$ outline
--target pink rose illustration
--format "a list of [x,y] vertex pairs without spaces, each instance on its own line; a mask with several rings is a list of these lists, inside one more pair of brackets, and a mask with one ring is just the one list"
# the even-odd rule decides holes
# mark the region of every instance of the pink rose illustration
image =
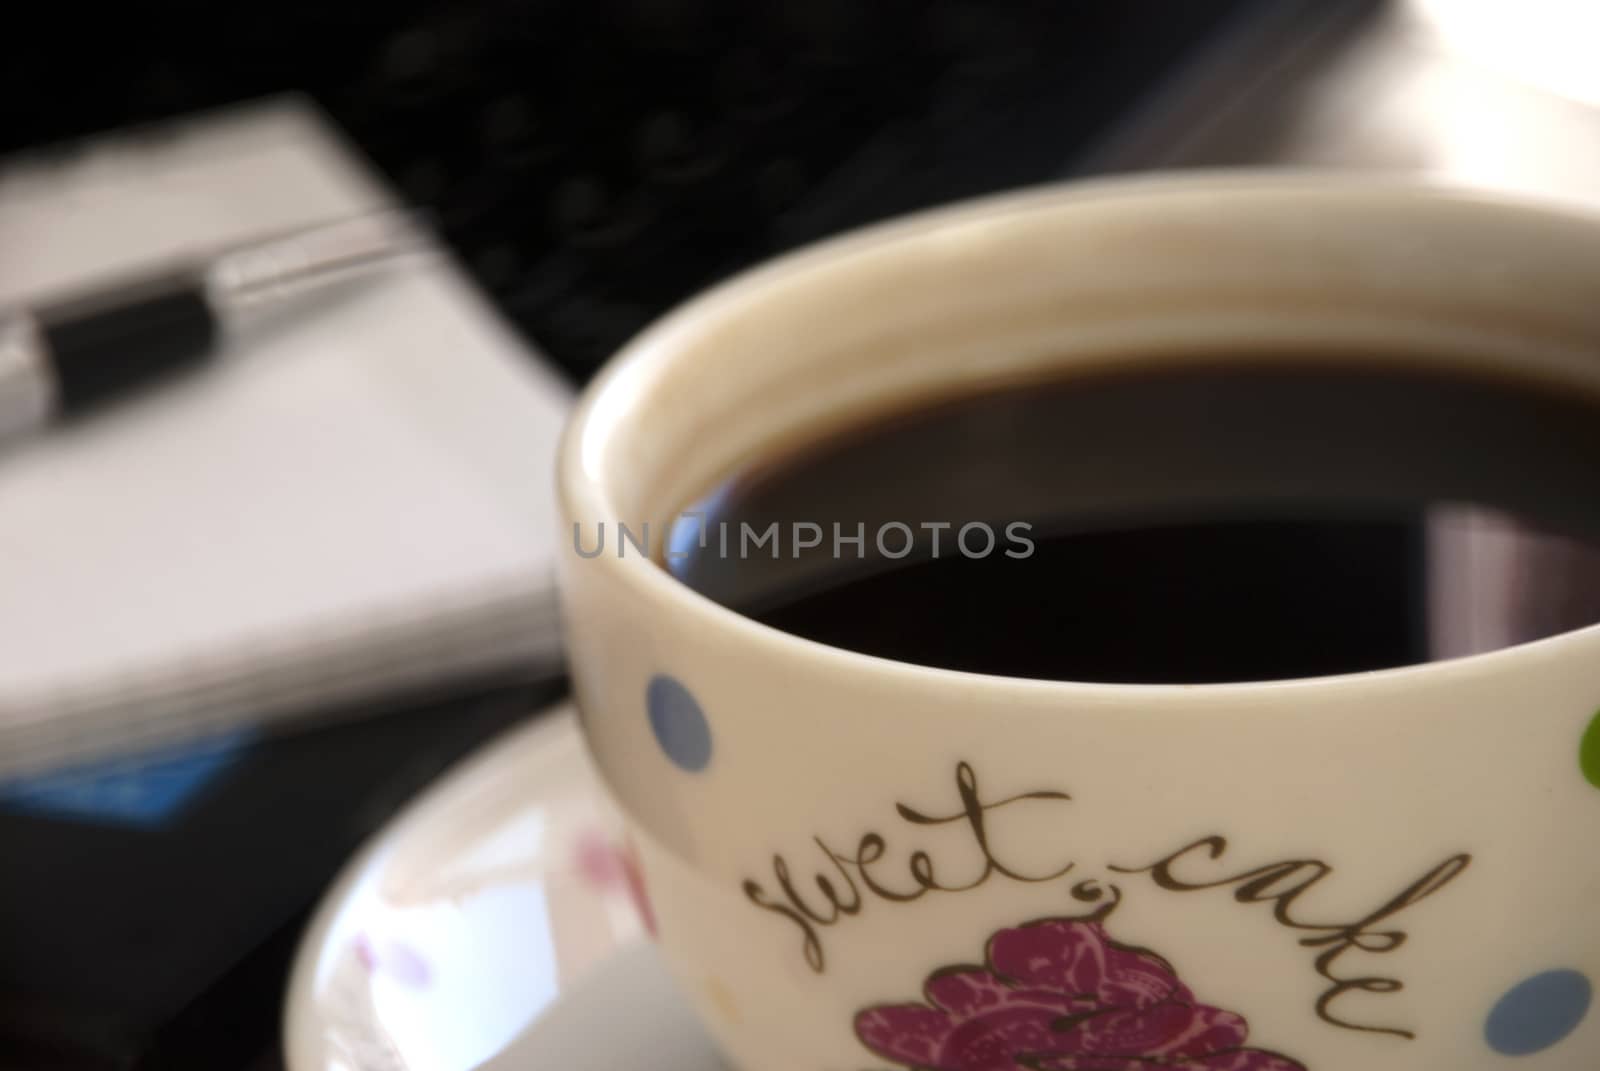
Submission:
[[354,951],[359,962],[370,972],[384,974],[408,988],[425,989],[431,981],[432,971],[426,959],[406,943],[391,941],[379,949],[365,934],[358,934],[354,942]]
[[590,831],[579,841],[576,854],[578,871],[591,885],[603,890],[620,885],[625,888],[647,933],[654,937],[657,933],[654,912],[645,887],[636,852],[631,843],[619,845],[606,835]]
[[928,976],[924,990],[926,1003],[876,1006],[859,1013],[854,1024],[859,1039],[880,1058],[922,1071],[1307,1071],[1299,1062],[1268,1051],[1245,1047],[1248,1026],[1242,1016],[1198,1002],[1167,962],[1155,953],[1113,942],[1096,916],[1088,919],[1047,919],[996,932],[988,942],[986,964],[945,967]]

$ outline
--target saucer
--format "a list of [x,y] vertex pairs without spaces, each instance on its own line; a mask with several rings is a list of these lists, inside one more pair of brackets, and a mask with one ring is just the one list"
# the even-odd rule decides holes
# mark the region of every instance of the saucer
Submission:
[[337,878],[303,937],[290,978],[284,1025],[284,1053],[289,1071],[529,1071],[536,1068],[650,1066],[672,1071],[718,1071],[722,1066],[645,936],[651,923],[617,813],[591,764],[570,705],[563,704],[493,742],[454,768],[375,836]]
[[481,1071],[620,1071],[648,1068],[652,1071],[731,1071],[693,1014],[685,997],[671,978],[653,942],[641,940],[626,945],[554,1002],[530,1029],[495,1058],[481,1065]]

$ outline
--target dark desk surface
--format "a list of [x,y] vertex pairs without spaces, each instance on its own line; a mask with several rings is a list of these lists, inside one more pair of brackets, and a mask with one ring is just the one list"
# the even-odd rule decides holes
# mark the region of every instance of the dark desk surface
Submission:
[[[81,791],[72,814],[39,802],[0,810],[0,1042],[0,1069],[161,1069],[207,1071],[236,1067],[273,1067],[287,969],[303,922],[341,863],[400,806],[452,763],[504,729],[533,715],[563,693],[561,684],[504,683],[442,701],[402,704],[298,734],[249,743],[229,753],[227,762],[163,816],[106,798],[103,818],[86,815]],[[174,799],[145,769],[142,791]]]

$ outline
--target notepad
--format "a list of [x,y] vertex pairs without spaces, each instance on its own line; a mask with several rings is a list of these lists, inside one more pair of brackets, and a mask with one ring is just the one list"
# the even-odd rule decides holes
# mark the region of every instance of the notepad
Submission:
[[[56,427],[0,451],[0,778],[247,727],[278,727],[365,700],[487,673],[538,672],[559,658],[550,571],[558,543],[553,501],[554,446],[571,397],[567,383],[506,325],[446,254],[401,262],[295,315],[247,330],[217,364],[71,426]],[[167,260],[393,205],[393,197],[307,101],[291,97],[107,138],[68,158],[0,163],[0,304],[33,298]]]

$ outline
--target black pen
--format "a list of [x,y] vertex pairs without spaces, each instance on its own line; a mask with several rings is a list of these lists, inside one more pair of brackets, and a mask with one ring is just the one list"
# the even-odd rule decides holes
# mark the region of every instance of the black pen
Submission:
[[205,363],[218,349],[217,342],[251,312],[295,300],[404,254],[426,250],[431,243],[410,213],[396,210],[358,216],[169,267],[165,271],[0,314],[0,439],[103,404],[170,373]]

